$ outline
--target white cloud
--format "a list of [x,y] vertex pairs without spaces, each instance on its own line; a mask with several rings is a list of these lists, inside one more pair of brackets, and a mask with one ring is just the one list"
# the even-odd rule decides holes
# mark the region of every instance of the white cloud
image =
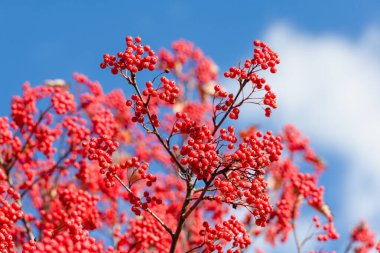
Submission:
[[271,47],[279,53],[281,61],[278,74],[270,78],[274,90],[277,91],[279,107],[274,115],[275,121],[282,124],[289,122],[294,123],[311,137],[312,143],[333,150],[342,155],[349,167],[341,168],[330,168],[330,170],[339,170],[341,178],[337,178],[337,184],[343,181],[345,193],[342,197],[343,211],[340,215],[342,220],[347,220],[346,226],[353,226],[362,218],[369,220],[371,225],[379,235],[380,229],[380,223],[378,217],[380,213],[380,160],[380,30],[376,28],[370,28],[357,39],[351,39],[332,34],[316,35],[308,34],[286,25],[277,25],[270,28],[267,33],[266,40]]

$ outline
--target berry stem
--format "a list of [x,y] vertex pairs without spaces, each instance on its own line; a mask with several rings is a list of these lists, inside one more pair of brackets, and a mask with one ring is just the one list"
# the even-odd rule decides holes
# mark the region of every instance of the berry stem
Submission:
[[233,104],[231,105],[223,116],[222,118],[216,126],[215,123],[217,121],[214,121],[214,129],[212,133],[212,135],[216,135],[215,134],[223,123],[233,109],[236,101],[238,97],[239,97],[245,86],[249,81],[250,80],[244,80],[244,82],[239,81],[240,85],[239,91],[237,93],[234,98]]
[[190,177],[183,166],[180,163],[170,149],[170,147],[166,144],[161,135],[156,127],[153,123],[148,105],[144,102],[143,98],[136,82],[136,76],[132,71],[131,76],[131,78],[123,73],[121,71],[121,74],[134,88],[138,96],[143,103],[144,106],[147,111],[147,115],[151,124],[153,128],[153,135],[154,133],[162,145],[171,157],[182,173],[186,175],[187,179],[187,180],[191,181]]
[[[158,221],[163,228],[172,236],[173,236],[173,232],[172,231],[154,212],[148,208],[144,209],[146,211],[154,218]],[[134,195],[130,188],[116,175],[114,175],[115,179],[127,190],[127,192],[133,195]]]

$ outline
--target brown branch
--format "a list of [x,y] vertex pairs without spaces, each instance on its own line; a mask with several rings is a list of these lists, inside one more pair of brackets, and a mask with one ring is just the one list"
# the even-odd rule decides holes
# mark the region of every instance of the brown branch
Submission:
[[191,200],[191,196],[192,196],[194,192],[193,190],[195,186],[195,182],[192,186],[187,180],[187,192],[181,209],[179,221],[174,235],[172,237],[172,242],[171,247],[169,253],[174,253],[175,251],[176,245],[185,222],[188,217],[195,209],[203,199],[205,195],[213,181],[216,177],[217,176],[224,173],[230,168],[231,164],[229,164],[229,165],[220,171],[217,170],[212,174],[210,179],[206,181],[202,191],[200,195],[196,201],[192,204],[188,210],[186,210],[186,209],[189,204]]
[[205,242],[204,242],[198,246],[195,247],[187,251],[186,252],[186,253],[190,253],[195,250],[201,248],[205,245]]
[[172,237],[171,247],[170,248],[169,253],[174,253],[175,251],[178,240],[184,224],[186,220],[187,216],[185,215],[187,206],[190,202],[189,198],[190,198],[192,194],[192,190],[194,187],[194,185],[191,186],[189,181],[185,181],[187,182],[187,190],[185,198],[181,208],[180,215],[176,230]]

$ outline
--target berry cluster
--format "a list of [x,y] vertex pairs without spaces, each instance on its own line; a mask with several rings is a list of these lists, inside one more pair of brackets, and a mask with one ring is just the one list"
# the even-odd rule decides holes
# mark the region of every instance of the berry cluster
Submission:
[[12,140],[13,135],[11,129],[10,131],[10,126],[8,123],[8,118],[6,117],[0,117],[0,145],[2,145],[8,143]]
[[77,188],[72,184],[67,186],[61,186],[57,191],[57,197],[52,201],[49,212],[40,209],[40,214],[42,218],[42,222],[37,224],[44,236],[42,240],[33,245],[24,246],[25,252],[57,252],[53,246],[59,247],[61,252],[70,249],[76,252],[98,252],[102,249],[102,245],[98,243],[92,238],[90,238],[88,230],[97,229],[100,225],[100,214],[97,207],[98,197],[92,196],[87,192]]
[[104,135],[108,136],[113,137],[117,134],[118,128],[118,126],[115,120],[114,114],[109,109],[103,108],[97,111],[92,115],[90,116],[93,125],[94,131],[97,135],[101,136]]
[[[16,222],[22,218],[24,214],[20,206],[16,202],[21,196],[11,188],[6,189],[5,185],[0,185],[0,252],[4,252],[15,253],[15,237],[17,236],[15,226]],[[7,200],[2,196],[5,192],[12,200]],[[4,180],[3,176],[0,173],[0,180]]]
[[222,141],[223,141],[229,142],[228,146],[227,144],[228,149],[232,149],[234,148],[234,144],[237,142],[237,138],[235,137],[234,128],[232,125],[230,125],[227,130],[223,128],[221,128],[219,132],[220,132],[220,137]]
[[238,221],[235,216],[231,216],[229,220],[225,221],[221,224],[217,224],[213,229],[208,222],[203,222],[203,228],[200,232],[200,235],[204,236],[206,249],[204,252],[210,253],[216,251],[219,253],[223,253],[223,246],[228,243],[231,243],[230,249],[227,250],[226,253],[241,253],[241,249],[243,249],[249,246],[251,242],[250,235],[246,231],[243,224]]
[[[333,223],[331,219],[328,223],[323,225],[322,227],[324,232],[320,233],[317,237],[317,240],[323,242],[330,240],[328,239],[335,240],[339,238],[339,234],[336,231]],[[321,227],[321,224],[320,224],[317,216],[315,216],[314,215],[313,220],[315,223],[315,227],[317,228]]]
[[[195,83],[200,87],[213,81],[216,81],[217,77],[217,68],[214,62],[210,58],[206,57],[200,49],[195,47],[190,41],[181,40],[173,42],[172,47],[174,54],[164,49],[160,50],[158,55],[160,60],[159,63],[160,68],[165,70],[167,69],[172,71],[178,77],[181,82],[185,83],[191,80],[192,76],[195,80]],[[186,66],[191,66],[189,68]]]
[[131,97],[131,100],[127,100],[125,104],[129,107],[133,107],[134,111],[134,115],[132,118],[132,122],[144,123],[144,117],[148,112],[142,100],[135,94],[134,93]]
[[230,159],[239,163],[242,168],[247,168],[251,169],[260,174],[265,174],[264,168],[268,166],[272,163],[278,161],[282,152],[283,146],[280,142],[281,138],[278,136],[274,136],[270,130],[264,136],[259,130],[253,134],[244,138],[243,142],[239,144],[239,148],[232,154]]
[[116,56],[107,54],[103,55],[103,62],[99,65],[103,69],[110,66],[112,74],[117,74],[125,70],[135,73],[144,69],[149,69],[147,70],[153,71],[157,62],[158,62],[158,58],[150,47],[149,45],[141,45],[141,38],[128,36],[126,39],[126,48],[124,52],[118,52]]
[[182,113],[176,113],[177,120],[173,128],[173,132],[176,133],[185,134],[189,136],[187,143],[183,145],[180,151],[180,154],[182,157],[180,161],[182,165],[186,166],[196,175],[198,179],[207,179],[219,164],[219,156],[215,150],[216,146],[213,142],[213,137],[209,128],[205,125],[198,125],[197,122],[189,118],[186,114]]
[[237,79],[240,84],[240,89],[244,89],[246,84],[249,82],[251,82],[253,86],[250,95],[242,100],[242,102],[252,99],[251,97],[253,93],[261,90],[265,92],[264,96],[260,101],[254,102],[256,103],[265,106],[265,116],[270,117],[271,113],[271,108],[273,109],[277,108],[276,100],[276,96],[269,85],[265,85],[266,81],[264,78],[260,78],[256,71],[263,70],[267,70],[269,67],[271,73],[277,73],[276,65],[280,63],[280,61],[277,54],[264,43],[255,39],[254,44],[255,47],[253,57],[252,59],[247,59],[242,67],[232,67],[223,74],[227,78]]
[[292,125],[286,125],[284,128],[282,136],[283,141],[285,142],[288,150],[292,153],[294,153],[298,151],[303,151],[307,149],[309,144],[307,138],[303,137],[299,131]]
[[227,93],[223,91],[221,91],[221,89],[217,84],[214,88],[216,95],[222,98],[220,102],[216,105],[215,106],[215,113],[219,112],[217,111],[221,111],[226,112],[231,106],[233,108],[229,115],[230,119],[232,119],[237,120],[239,115],[240,110],[237,107],[233,107],[234,103],[235,102],[234,97],[234,96],[232,93],[227,95]]
[[[101,85],[99,82],[90,80],[86,75],[79,73],[75,73],[74,72],[73,77],[78,84],[83,84],[87,86],[91,94],[96,97],[101,97],[99,96],[103,95],[103,90]],[[82,96],[87,93],[84,93],[80,95]]]
[[36,101],[46,96],[49,92],[49,88],[42,86],[31,88],[29,83],[24,83],[23,87],[24,93],[22,97],[18,96],[14,96],[12,99],[11,112],[11,117],[14,123],[19,127],[22,132],[28,131],[32,131],[34,124],[34,120],[33,115],[38,112],[36,105]]
[[276,95],[271,91],[271,87],[269,85],[265,85],[264,88],[266,92],[264,96],[263,104],[268,107],[265,108],[265,116],[270,117],[271,113],[271,108],[277,108],[276,99]]
[[260,42],[259,40],[255,40],[253,44],[255,46],[253,58],[250,62],[255,65],[260,65],[263,70],[270,68],[271,73],[276,73],[277,69],[276,70],[276,65],[280,63],[280,61],[277,53],[274,52],[271,48],[267,46],[265,42]]
[[61,201],[62,208],[64,208],[68,217],[74,221],[79,224],[85,229],[92,230],[100,226],[100,220],[99,222],[100,215],[96,206],[99,199],[99,197],[95,196],[91,196],[89,193],[79,189],[79,190],[72,186],[64,188],[59,188],[57,192],[60,203]]
[[200,84],[206,84],[210,82],[215,81],[217,78],[217,68],[215,64],[211,59],[206,57],[203,57],[198,60],[197,59],[197,63],[195,67],[195,72],[194,74],[196,78]]
[[256,177],[250,182],[246,179],[242,179],[238,172],[233,171],[228,175],[228,179],[224,180],[217,178],[215,182],[215,185],[218,190],[220,195],[217,198],[223,197],[222,201],[232,204],[236,206],[241,205],[246,207],[252,214],[256,219],[256,225],[259,226],[265,227],[267,223],[267,220],[273,209],[269,201],[269,196],[267,190],[267,183],[265,182],[263,177]]
[[63,121],[62,125],[66,130],[69,137],[67,141],[70,145],[75,147],[79,145],[80,145],[83,140],[89,139],[90,134],[90,130],[85,126],[86,121],[84,119],[77,116],[67,116]]
[[58,88],[59,90],[58,92],[54,92],[54,93],[51,99],[52,105],[57,114],[64,114],[74,109],[75,107],[74,97],[72,94],[65,90]]
[[62,133],[60,129],[51,129],[46,125],[42,124],[41,123],[37,129],[36,128],[35,134],[36,144],[36,148],[41,152],[47,157],[49,158],[56,152],[56,148],[54,147],[54,143],[59,137]]
[[[104,181],[105,181],[107,187],[112,187],[116,185],[115,177],[120,175],[121,179],[125,177],[121,174],[121,170],[126,170],[129,176],[127,184],[131,187],[136,182],[143,179],[148,187],[152,186],[153,183],[157,181],[157,177],[147,172],[149,165],[148,163],[140,163],[137,157],[133,157],[120,164],[113,164],[112,154],[117,150],[119,143],[108,139],[105,135],[100,138],[92,138],[88,143],[84,142],[83,145],[87,149],[89,160],[93,160],[97,161],[100,167],[100,173],[105,175]],[[141,214],[140,208],[146,210],[149,204],[161,204],[161,200],[156,198],[155,196],[150,197],[148,192],[144,192],[144,196],[145,202],[128,188],[129,190],[128,195],[124,198],[132,204],[131,210],[137,215]]]
[[165,232],[155,219],[149,216],[145,216],[140,219],[135,219],[130,222],[131,228],[129,232],[122,238],[124,239],[119,247],[123,246],[123,245],[128,243],[128,239],[135,242],[139,242],[133,252],[149,252],[149,250],[153,248],[158,252],[168,252],[169,247],[170,249],[171,240],[170,236]]
[[167,102],[167,103],[174,104],[175,102],[175,100],[178,96],[179,92],[179,88],[177,87],[176,86],[174,81],[172,80],[170,80],[165,77],[161,77],[162,87],[163,85],[163,91],[160,91],[158,94],[160,99],[161,99]]
[[300,195],[301,195],[306,199],[307,199],[310,206],[314,206],[318,207],[323,205],[324,204],[323,199],[324,187],[322,186],[318,187],[315,181],[315,177],[307,173],[296,173],[291,179],[293,185],[295,189],[297,189]]
[[[120,144],[116,141],[112,141],[106,136],[102,136],[99,138],[91,138],[89,142],[83,142],[82,144],[85,149],[87,149],[88,155],[88,159],[92,161],[96,161],[100,167],[100,173],[105,175],[104,179],[108,187],[115,186],[115,181],[114,177],[116,174],[116,170],[117,166],[113,166],[113,160],[112,155],[117,149]],[[112,171],[108,170],[112,167]]]
[[262,70],[266,70],[269,68],[271,73],[276,73],[277,71],[276,65],[280,63],[280,61],[277,53],[274,52],[271,48],[267,46],[265,42],[261,42],[256,39],[253,44],[255,46],[254,51],[253,58],[246,60],[242,68],[231,67],[229,71],[224,73],[224,76],[228,78],[251,79],[251,74],[254,74],[252,70],[256,69],[257,67],[261,67]]
[[162,100],[170,104],[174,104],[176,99],[178,96],[180,91],[173,80],[170,80],[164,76],[160,78],[161,83],[159,87],[156,89],[153,88],[153,83],[149,81],[147,82],[146,83],[146,89],[142,91],[142,95],[145,96],[159,97]]
[[375,247],[375,235],[370,229],[367,223],[363,221],[362,221],[354,228],[351,235],[351,239],[354,243],[358,243],[359,245],[355,248],[355,252],[358,253],[364,253],[368,252]]
[[281,136],[289,151],[293,154],[296,152],[303,152],[303,158],[307,161],[313,164],[319,173],[320,172],[324,169],[324,165],[322,161],[318,158],[314,151],[310,147],[308,138],[302,136],[300,132],[292,125],[286,125]]
[[69,232],[63,232],[53,238],[48,237],[44,237],[41,241],[36,242],[32,241],[23,245],[23,253],[58,253],[62,252],[83,253],[81,252],[90,253],[98,253],[103,251],[103,245],[95,240],[95,238],[90,237],[88,231],[85,231],[81,236],[80,240],[73,240]]

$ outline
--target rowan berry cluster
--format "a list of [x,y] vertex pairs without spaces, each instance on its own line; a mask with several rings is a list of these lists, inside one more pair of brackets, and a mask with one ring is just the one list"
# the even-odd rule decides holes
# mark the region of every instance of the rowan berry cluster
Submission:
[[177,113],[177,117],[178,121],[176,122],[174,132],[179,132],[182,134],[187,134],[189,137],[186,144],[183,145],[180,151],[180,155],[182,156],[180,161],[182,165],[187,166],[197,177],[197,179],[207,179],[211,174],[215,170],[219,164],[219,157],[215,149],[216,145],[212,143],[212,139],[211,132],[207,126],[201,126],[197,125],[195,121],[191,120],[186,114]]
[[[244,66],[232,67],[224,73],[224,77],[238,80],[240,85],[240,89],[244,89],[247,83],[251,82],[252,84],[251,90],[248,96],[243,98],[239,105],[239,106],[245,102],[255,103],[264,106],[265,116],[270,117],[272,111],[271,108],[273,109],[277,108],[276,99],[276,95],[271,89],[271,88],[266,82],[265,78],[260,78],[257,72],[261,70],[266,70],[269,68],[271,73],[276,73],[277,71],[276,65],[280,63],[280,61],[277,54],[264,43],[257,40],[253,43],[255,47],[253,57],[252,59],[247,59],[244,64]],[[265,93],[264,97],[260,98],[253,98],[252,94],[256,93],[259,91],[264,91]]]
[[246,231],[243,224],[238,221],[235,216],[231,216],[229,220],[225,221],[221,224],[217,224],[213,229],[208,222],[204,222],[203,225],[204,229],[200,230],[200,235],[205,237],[205,242],[206,250],[203,252],[216,252],[220,253],[224,252],[223,247],[226,244],[231,243],[230,248],[225,252],[230,253],[240,253],[242,249],[247,248],[251,243],[250,235]]
[[127,36],[126,39],[126,48],[124,52],[118,52],[116,56],[114,55],[104,54],[103,61],[100,65],[101,69],[102,68],[110,67],[112,74],[117,74],[126,70],[135,73],[144,69],[149,69],[147,70],[153,71],[157,62],[158,62],[158,58],[150,47],[149,45],[141,45],[141,41],[142,41],[140,37],[135,37]]
[[259,131],[258,131],[248,137],[245,137],[242,143],[240,143],[238,148],[230,158],[234,161],[238,161],[243,168],[250,168],[256,171],[260,174],[264,174],[266,172],[262,169],[268,166],[272,163],[278,161],[283,149],[283,145],[280,143],[281,139],[279,136],[274,136],[270,130],[264,135]]
[[92,230],[100,226],[100,215],[96,206],[98,198],[90,195],[85,191],[76,189],[73,185],[65,187],[62,187],[57,190],[57,197],[51,204],[49,213],[42,209],[40,212],[41,216],[44,218],[43,222],[39,225],[45,234],[53,237],[61,231],[68,231],[71,236],[73,241],[80,241],[86,230]]
[[255,48],[254,52],[254,56],[252,60],[251,61],[252,64],[257,64],[261,66],[261,68],[265,70],[265,69],[270,68],[271,73],[276,73],[277,69],[276,70],[276,65],[280,63],[280,61],[277,53],[275,53],[272,49],[267,46],[265,42],[262,42],[258,40],[255,40],[253,44],[257,47]]
[[85,126],[86,121],[84,119],[77,116],[69,116],[64,118],[62,125],[67,131],[67,134],[70,138],[66,141],[72,146],[76,146],[81,144],[83,140],[85,140],[89,139],[90,134],[90,130]]
[[172,49],[174,54],[165,49],[161,49],[158,54],[159,58],[159,65],[161,69],[165,70],[167,69],[175,73],[178,77],[181,83],[189,82],[194,77],[196,84],[200,87],[210,83],[217,80],[217,68],[214,62],[210,58],[206,57],[200,49],[195,47],[191,42],[183,40],[176,41],[172,43]]
[[[168,50],[162,48],[159,52],[160,60],[160,64],[163,65],[162,68],[174,68],[177,63],[184,65],[185,64],[193,57],[194,49],[194,44],[189,41],[181,40],[177,40],[179,41],[174,41],[172,44],[172,51],[173,49],[175,55],[171,54]],[[197,57],[198,55],[199,57],[199,52],[194,55],[196,59]]]
[[146,84],[146,89],[142,91],[142,95],[147,96],[157,97],[157,96],[162,100],[170,104],[174,104],[176,99],[177,98],[180,91],[173,80],[170,80],[164,76],[160,78],[161,83],[159,87],[156,89],[153,88],[153,83],[149,81]]
[[216,105],[215,106],[215,114],[219,111],[225,112],[230,108],[232,108],[232,110],[229,115],[229,118],[237,120],[239,115],[239,110],[237,107],[233,107],[235,101],[234,96],[234,94],[228,94],[228,97],[226,92],[220,90],[220,88],[217,84],[214,88],[216,92],[216,96],[217,95],[222,98],[220,102]]
[[10,130],[10,126],[8,123],[8,118],[6,117],[0,117],[0,145],[2,145],[8,143],[12,140],[12,133]]
[[[324,231],[325,232],[323,232],[317,236],[317,240],[320,241],[328,241],[329,239],[334,240],[338,239],[339,238],[339,234],[336,231],[334,227],[334,223],[331,221],[327,222],[329,223],[323,225],[322,227]],[[320,226],[316,226],[317,228]]]
[[101,251],[103,247],[102,245],[89,236],[89,230],[94,230],[100,226],[100,214],[97,207],[98,197],[92,196],[83,190],[77,189],[72,185],[60,187],[57,191],[57,197],[49,205],[50,209],[48,213],[44,210],[39,211],[42,218],[41,222],[35,223],[44,236],[41,241],[33,242],[24,245],[24,253],[35,252],[62,252],[66,251],[95,253]]
[[42,87],[30,88],[30,83],[24,83],[23,87],[24,93],[22,97],[16,96],[12,97],[11,113],[11,117],[13,121],[20,129],[21,132],[30,131],[33,129],[34,121],[33,116],[37,111],[36,105],[36,101],[42,97],[40,93],[44,93],[47,91],[47,87]]
[[356,253],[364,253],[368,252],[375,247],[375,235],[370,229],[368,225],[365,221],[361,221],[352,231],[351,238],[352,242],[356,245],[355,249],[354,249]]
[[[0,184],[0,246],[0,252],[15,252],[15,243],[14,238],[17,234],[16,225],[17,221],[21,219],[24,215],[21,209],[20,205],[18,205],[16,201],[20,198],[20,195],[11,188],[6,189],[6,187]],[[11,199],[10,201],[3,197],[3,193],[9,195]],[[5,176],[0,173],[0,180],[4,180]]]
[[274,52],[271,48],[267,46],[265,42],[261,42],[258,40],[256,40],[252,43],[255,47],[252,58],[245,61],[243,68],[231,67],[229,71],[224,73],[224,76],[228,78],[236,78],[247,79],[254,78],[254,76],[251,76],[252,72],[250,69],[255,69],[259,67],[263,70],[267,70],[269,67],[271,73],[276,73],[277,71],[276,65],[280,63],[280,61],[277,53]]
[[62,132],[59,128],[55,129],[51,129],[46,125],[41,124],[40,127],[37,128],[35,132],[36,148],[41,152],[48,158],[49,158],[56,152],[56,148],[54,147],[54,143],[59,137],[62,133]]
[[324,189],[322,186],[318,187],[315,182],[316,178],[311,175],[307,173],[299,173],[294,175],[291,179],[294,186],[304,198],[309,200],[308,201],[309,205],[314,206],[321,206],[324,204],[323,201],[323,197]]
[[69,111],[73,110],[74,106],[75,108],[74,100],[74,96],[70,93],[67,91],[63,90],[60,92],[55,92],[51,99],[52,101],[52,105],[57,114],[64,114]]
[[126,103],[126,105],[130,107],[133,106],[134,112],[134,117],[132,117],[132,122],[136,122],[143,123],[144,121],[144,117],[147,113],[147,111],[142,100],[136,95],[135,94],[131,96],[131,100],[127,100]]
[[262,177],[256,177],[250,182],[247,180],[241,179],[237,172],[232,171],[228,180],[224,180],[216,179],[215,185],[218,190],[220,195],[215,198],[223,196],[222,201],[232,204],[236,206],[240,205],[245,206],[256,219],[255,224],[259,226],[265,227],[268,219],[273,209],[269,200],[269,196],[267,190],[267,184]]
[[299,151],[303,151],[307,149],[309,144],[307,138],[303,137],[298,129],[294,128],[296,127],[292,125],[286,125],[284,128],[283,132],[282,137],[284,141],[287,145],[287,149],[292,153]]
[[102,244],[96,242],[96,238],[90,237],[88,231],[85,231],[80,241],[73,241],[70,236],[69,232],[63,232],[53,238],[45,237],[40,242],[34,243],[36,242],[31,242],[23,245],[23,253],[55,253],[64,252],[83,253],[81,252],[90,253],[95,253],[102,252],[103,248]]
[[121,247],[128,244],[128,240],[139,242],[135,247],[133,252],[147,252],[151,248],[157,249],[157,252],[167,252],[168,248],[170,248],[171,240],[170,236],[167,236],[165,231],[156,220],[152,217],[145,217],[142,219],[136,219],[131,221],[130,224],[132,229],[123,238],[124,242],[119,242],[119,247]]
[[97,138],[93,137],[88,143],[84,142],[82,143],[83,147],[87,148],[88,146],[88,156],[89,160],[93,160],[97,161],[101,169],[101,173],[104,174],[107,169],[113,164],[113,160],[112,155],[117,149],[119,147],[119,143],[117,141],[113,141],[108,138],[108,137],[104,135],[99,138]]
[[231,124],[227,129],[227,130],[223,128],[220,129],[220,137],[222,141],[223,141],[229,142],[228,146],[227,144],[228,149],[234,149],[234,145],[237,141],[237,139],[235,135],[234,128]]
[[[142,163],[139,162],[137,157],[133,157],[130,159],[128,159],[122,164],[119,166],[123,169],[134,169],[134,173],[136,173],[139,180],[144,180],[146,184],[146,186],[150,187],[153,183],[157,181],[157,177],[152,174],[148,173],[147,172],[149,165],[149,164],[144,162]],[[149,204],[150,200],[149,194],[148,192],[144,192],[144,196],[147,200]],[[134,183],[130,177],[129,181],[130,185]],[[155,202],[156,201],[154,197],[152,198]]]

